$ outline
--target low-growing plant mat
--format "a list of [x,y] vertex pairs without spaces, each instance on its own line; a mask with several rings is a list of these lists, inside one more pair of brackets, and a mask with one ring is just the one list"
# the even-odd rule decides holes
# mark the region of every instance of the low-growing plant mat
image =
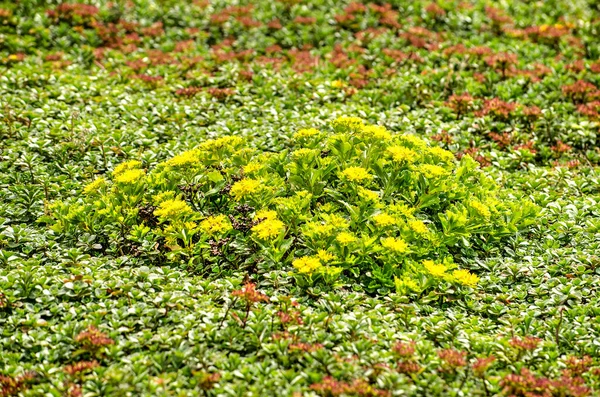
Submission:
[[599,7],[596,1],[416,2],[146,0],[72,2],[21,0],[0,2],[0,396],[274,396],[595,396],[600,391],[600,302],[598,128],[600,105]]

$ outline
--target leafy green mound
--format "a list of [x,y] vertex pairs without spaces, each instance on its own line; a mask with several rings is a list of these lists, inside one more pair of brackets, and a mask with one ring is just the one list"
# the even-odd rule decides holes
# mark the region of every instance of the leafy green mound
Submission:
[[82,196],[53,205],[53,230],[68,237],[90,242],[95,246],[114,253],[184,264],[189,269],[199,270],[249,267],[250,271],[266,271],[274,269],[293,269],[299,285],[358,283],[368,290],[383,292],[394,289],[402,293],[422,293],[445,283],[467,288],[476,286],[479,277],[455,265],[455,258],[465,252],[478,253],[489,245],[530,225],[535,219],[537,208],[529,202],[512,198],[483,173],[471,157],[465,156],[457,163],[452,153],[412,135],[393,134],[382,126],[370,125],[355,117],[341,117],[332,122],[330,133],[308,128],[298,131],[286,150],[278,153],[261,151],[239,137],[229,136],[207,141],[146,171],[141,161],[133,160],[122,163],[109,176],[97,178],[84,188]]

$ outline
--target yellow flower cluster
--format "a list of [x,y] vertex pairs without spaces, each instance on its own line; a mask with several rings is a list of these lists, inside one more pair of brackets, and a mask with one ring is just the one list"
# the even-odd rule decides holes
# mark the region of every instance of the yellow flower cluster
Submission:
[[317,238],[327,236],[331,234],[335,229],[332,225],[324,223],[309,221],[303,225],[304,236],[310,238]]
[[346,232],[342,232],[337,235],[336,239],[342,246],[348,245],[356,241],[357,241],[357,239],[352,233]]
[[361,186],[359,186],[357,190],[358,195],[366,201],[371,202],[376,202],[379,200],[379,196],[377,192],[369,190]]
[[177,193],[173,191],[164,191],[159,193],[154,196],[152,202],[153,200],[154,205],[158,205],[164,201],[171,199],[173,199],[177,197]]
[[198,150],[203,151],[212,151],[217,150],[228,147],[234,147],[241,144],[243,142],[242,138],[233,136],[227,136],[216,139],[208,140],[204,142],[198,146]]
[[118,174],[114,179],[117,183],[126,184],[132,184],[137,182],[142,179],[145,175],[144,170],[138,169],[128,169]]
[[359,128],[359,133],[363,138],[368,139],[372,139],[386,141],[390,140],[392,137],[391,133],[383,126],[371,125],[364,125]]
[[296,139],[307,138],[317,136],[320,134],[320,131],[314,128],[310,128],[306,129],[302,129],[296,132],[293,137]]
[[200,156],[200,150],[190,150],[179,154],[166,161],[165,164],[172,167],[184,167],[194,165],[199,163],[200,159],[199,154]]
[[421,164],[418,168],[418,169],[426,178],[430,179],[437,178],[445,176],[449,174],[448,170],[442,167],[437,165],[427,164]]
[[340,229],[344,229],[349,227],[350,225],[347,219],[344,217],[338,214],[333,213],[335,214],[323,214],[322,217],[328,225],[332,226],[333,228]]
[[428,233],[430,231],[429,230],[423,221],[415,220],[408,222],[408,225],[411,230],[420,235],[424,235]]
[[313,273],[317,270],[322,267],[320,259],[316,257],[304,256],[306,257],[301,257],[294,260],[292,264],[295,269],[300,273],[309,275]]
[[400,277],[395,277],[394,281],[395,283],[396,291],[399,292],[414,291],[418,291],[419,287],[417,283],[413,280],[407,277],[399,278]]
[[257,211],[254,218],[256,220],[273,219],[277,219],[277,212],[273,210],[266,209],[262,209],[258,211]]
[[454,281],[464,286],[470,287],[474,287],[478,284],[479,280],[478,276],[471,273],[467,270],[463,269],[458,269],[454,270],[450,275],[448,272],[448,267],[442,264],[437,264],[431,260],[425,260],[422,264],[427,271],[430,275],[437,278],[441,278],[445,279],[449,281]]
[[180,218],[180,217],[193,214],[192,208],[184,201],[180,199],[175,198],[162,201],[154,212],[154,215],[161,218],[170,220]]
[[343,217],[337,214],[329,214],[325,213],[320,215],[324,222],[312,221],[306,222],[303,227],[304,236],[310,238],[320,238],[330,236],[337,231],[347,229],[349,225],[348,221]]
[[475,200],[468,201],[468,205],[475,210],[478,214],[484,218],[490,218],[491,214],[490,209],[484,204],[479,201]]
[[429,273],[430,274],[435,277],[442,277],[446,276],[446,272],[448,269],[445,265],[441,264],[437,264],[433,262],[435,261],[429,260],[427,260],[422,263],[425,268]]
[[465,286],[470,287],[475,287],[479,281],[479,277],[469,272],[468,270],[461,269],[453,271],[452,276],[456,281]]
[[410,164],[418,160],[419,156],[415,151],[409,148],[402,146],[390,146],[387,150],[393,160],[399,163],[406,163]]
[[413,149],[424,149],[427,147],[427,143],[422,139],[414,135],[405,134],[398,137],[398,139],[402,145],[406,146]]
[[285,224],[281,221],[277,219],[273,218],[267,218],[261,222],[253,227],[252,228],[253,233],[259,238],[265,240],[271,240],[277,238],[285,229]]
[[207,218],[200,223],[200,229],[205,233],[211,236],[215,235],[222,234],[232,229],[231,223],[230,223],[228,218],[225,215],[221,214],[216,216],[211,216]]
[[113,170],[112,174],[114,178],[115,182],[123,184],[132,184],[137,182],[142,179],[145,175],[144,170],[138,168],[141,166],[141,162],[136,160],[130,160],[120,164]]
[[325,263],[331,262],[332,261],[336,259],[336,256],[333,254],[327,251],[323,250],[319,250],[317,254],[318,259],[322,262]]
[[306,148],[302,148],[292,152],[292,157],[295,159],[311,159],[315,157],[319,152],[318,150]]
[[397,219],[390,215],[386,213],[381,213],[373,216],[373,220],[377,226],[384,227],[393,225],[397,223]]
[[353,166],[354,167],[349,167],[345,169],[340,173],[341,177],[349,181],[358,183],[362,183],[371,180],[372,176],[366,169],[361,167]]
[[411,207],[404,203],[399,203],[388,206],[388,209],[391,213],[409,218],[413,216],[416,210],[415,208]]
[[85,194],[89,194],[97,192],[100,188],[106,184],[106,179],[103,177],[99,177],[84,187],[83,192]]
[[258,192],[261,190],[261,183],[259,180],[251,179],[243,179],[236,182],[231,186],[230,194],[238,201],[243,198]]
[[355,130],[363,126],[364,126],[364,121],[360,118],[356,117],[352,117],[342,116],[334,120],[331,124],[334,129],[339,130],[337,129],[346,130]]
[[409,249],[408,244],[404,240],[397,238],[391,237],[381,239],[381,245],[388,250],[392,251],[396,253],[407,253]]
[[244,166],[243,169],[244,174],[249,175],[261,170],[263,167],[263,165],[257,162],[251,162]]
[[125,171],[133,169],[136,169],[140,167],[142,163],[140,161],[136,160],[131,160],[122,163],[115,167],[112,173],[113,176],[117,176],[121,174]]
[[454,159],[454,155],[449,151],[439,147],[430,147],[432,148],[428,148],[428,153],[438,160],[443,162],[448,163],[452,162]]

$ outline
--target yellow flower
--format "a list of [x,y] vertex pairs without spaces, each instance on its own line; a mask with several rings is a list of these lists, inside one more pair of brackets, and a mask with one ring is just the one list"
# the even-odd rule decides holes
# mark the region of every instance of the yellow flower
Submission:
[[346,129],[354,130],[358,129],[364,126],[364,122],[361,118],[355,117],[349,117],[343,116],[339,117],[331,123],[334,129],[341,129],[348,130]]
[[337,235],[336,240],[342,245],[347,245],[356,241],[356,237],[352,234],[348,232],[342,232]]
[[427,143],[422,139],[414,135],[404,134],[406,135],[401,135],[399,138],[400,142],[405,146],[416,149],[424,149],[427,145]]
[[117,176],[127,170],[135,169],[140,167],[142,163],[140,161],[134,160],[129,160],[131,161],[127,161],[120,164],[116,167],[115,168],[112,173],[113,176]]
[[187,230],[193,230],[195,229],[197,225],[196,223],[192,221],[188,221],[183,223],[183,228]]
[[115,181],[119,183],[126,184],[131,184],[136,182],[143,178],[145,174],[144,170],[138,169],[130,169],[124,171],[120,173],[115,177]]
[[315,157],[319,151],[317,150],[306,148],[301,148],[291,153],[292,157],[299,160],[306,159],[311,159]]
[[318,257],[320,261],[324,263],[330,262],[336,259],[335,255],[334,255],[330,252],[328,252],[324,250],[319,250],[317,253],[317,259]]
[[[233,152],[233,156],[242,158],[246,158],[248,159],[254,155],[257,151],[255,148],[245,147],[237,150]],[[269,153],[258,153],[257,156],[257,160],[260,158],[264,158],[266,159],[269,155]]]
[[231,188],[230,193],[236,200],[240,200],[242,198],[252,194],[256,193],[261,190],[261,183],[259,180],[249,179],[243,179],[238,181],[233,184]]
[[284,230],[285,226],[283,222],[277,219],[266,219],[260,223],[252,228],[253,233],[259,238],[264,240],[273,239],[277,238]]
[[286,197],[282,197],[274,198],[271,203],[275,205],[283,214],[295,214],[304,220],[312,218],[312,214],[306,211],[307,207],[310,207],[312,195],[305,191],[298,191],[292,196]]
[[251,174],[262,169],[263,167],[263,165],[257,162],[251,162],[244,166],[243,169],[243,173],[246,174]]
[[349,167],[340,173],[341,177],[352,182],[357,182],[359,183],[370,180],[372,176],[365,168],[359,167]]
[[336,88],[342,88],[346,86],[346,83],[340,80],[335,80],[330,83],[331,87]]
[[449,174],[449,171],[442,167],[437,165],[425,164],[421,164],[418,168],[418,169],[425,177],[429,179],[441,177]]
[[94,193],[100,189],[106,182],[106,179],[103,177],[99,177],[84,187],[83,192],[85,194],[89,194]]
[[333,213],[331,214],[323,214],[322,217],[325,221],[326,223],[332,227],[337,229],[341,229],[349,227],[349,224],[347,220],[343,216]]
[[447,267],[442,264],[435,264],[434,261],[430,260],[425,260],[424,262],[423,260],[423,265],[428,272],[433,276],[438,277],[442,277],[446,276]]
[[216,216],[211,216],[207,218],[200,223],[200,227],[206,234],[210,235],[221,234],[233,229],[228,219],[225,215],[221,214]]
[[475,287],[479,281],[479,277],[469,272],[468,270],[460,269],[461,270],[457,270],[453,271],[452,275],[456,281],[457,281],[462,285],[470,287]]
[[166,161],[165,163],[167,166],[176,167],[190,166],[191,165],[196,164],[200,161],[199,156],[199,150],[191,150],[179,154]]
[[294,134],[294,139],[308,138],[314,136],[319,135],[320,131],[314,128],[309,128],[307,129],[301,129]]
[[392,216],[386,213],[379,213],[381,214],[374,215],[373,218],[374,221],[377,226],[384,227],[396,224],[397,220]]
[[391,134],[385,127],[376,125],[367,125],[360,128],[361,135],[366,138],[372,138],[380,140],[391,140]]
[[168,219],[176,218],[180,216],[189,215],[193,213],[193,211],[189,205],[184,201],[180,199],[174,198],[176,199],[169,199],[161,202],[158,207],[154,212],[156,216]]
[[162,202],[170,199],[174,199],[177,195],[177,193],[173,191],[167,191],[156,194],[153,198],[153,204],[158,205]]
[[304,224],[302,228],[304,235],[309,238],[317,238],[323,236],[328,236],[336,229],[332,226],[327,224],[323,224],[318,222],[311,222],[309,221]]
[[454,155],[449,151],[442,148],[435,146],[437,147],[432,147],[428,149],[428,152],[437,159],[444,162],[448,163],[453,161],[454,159]]
[[424,223],[424,222],[418,220],[408,221],[408,225],[412,231],[413,230],[416,233],[422,235],[427,234],[429,231],[427,227]]
[[382,238],[381,243],[382,247],[397,253],[404,253],[408,252],[408,245],[404,240],[397,238],[390,237],[388,238]]
[[379,200],[379,196],[377,192],[372,191],[360,186],[359,186],[357,191],[359,196],[368,202],[376,202]]
[[257,211],[255,215],[254,219],[276,219],[277,217],[277,212],[273,210],[266,209],[262,209],[258,211]]
[[301,257],[294,260],[292,264],[294,268],[296,268],[300,273],[307,274],[311,274],[322,266],[320,260],[315,257],[310,257],[304,256],[306,257]]
[[227,147],[234,147],[238,145],[243,142],[242,138],[233,136],[226,136],[216,139],[208,140],[202,143],[198,146],[199,150],[208,151],[221,149]]
[[484,204],[480,202],[475,200],[468,201],[468,205],[476,211],[481,217],[485,218],[489,218],[491,217],[491,213],[489,208]]
[[407,217],[412,217],[416,209],[414,208],[409,207],[407,204],[403,203],[397,203],[399,204],[395,204],[388,206],[388,210],[393,213],[399,215],[401,215]]
[[407,290],[418,291],[419,288],[417,283],[413,280],[404,276],[402,279],[395,277],[394,282],[395,280],[396,291],[398,292],[402,292]]
[[401,146],[392,146],[387,149],[387,151],[390,155],[394,161],[401,163],[412,163],[416,161],[419,157],[418,153],[411,149]]

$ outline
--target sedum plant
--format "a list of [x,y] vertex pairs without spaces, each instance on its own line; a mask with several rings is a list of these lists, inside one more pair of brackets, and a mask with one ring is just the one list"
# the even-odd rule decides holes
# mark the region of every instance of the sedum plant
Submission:
[[122,163],[109,174],[90,182],[79,197],[52,206],[53,230],[67,238],[90,236],[106,251],[183,264],[194,271],[247,267],[250,271],[291,270],[300,286],[354,284],[371,291],[396,291],[407,294],[424,292],[448,284],[471,289],[477,285],[478,276],[458,265],[465,255],[475,255],[532,224],[539,210],[527,200],[515,198],[479,169],[477,162],[466,154],[458,162],[450,151],[430,145],[414,135],[393,133],[382,126],[367,124],[357,117],[340,117],[332,122],[330,130],[304,129],[297,131],[283,152],[262,151],[240,137],[228,136],[206,141],[147,170],[136,159]]

